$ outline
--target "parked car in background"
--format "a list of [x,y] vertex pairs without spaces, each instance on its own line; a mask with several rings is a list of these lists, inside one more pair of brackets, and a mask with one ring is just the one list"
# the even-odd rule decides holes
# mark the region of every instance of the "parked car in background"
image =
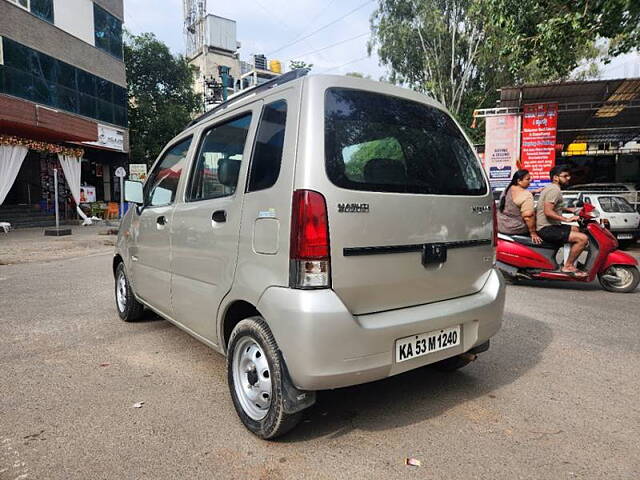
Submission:
[[640,195],[638,192],[640,189],[640,183],[591,183],[589,184],[583,184],[573,185],[567,188],[567,191],[571,191],[587,193],[605,193],[618,195],[623,197],[632,205],[635,210],[640,211]]
[[640,237],[640,215],[624,197],[616,195],[591,193],[587,194],[581,193],[572,193],[568,192],[564,194],[564,200],[568,207],[573,207],[580,200],[586,203],[590,203],[595,207],[601,221],[608,222],[610,230],[616,237],[621,248],[627,248],[636,242]]

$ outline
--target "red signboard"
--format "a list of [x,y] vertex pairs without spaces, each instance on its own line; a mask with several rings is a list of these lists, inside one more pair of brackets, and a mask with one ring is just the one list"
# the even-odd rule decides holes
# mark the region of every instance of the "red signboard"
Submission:
[[555,164],[555,150],[557,126],[558,103],[524,104],[522,127],[521,156],[522,168],[529,170],[533,178],[532,187],[538,187],[550,182],[549,172]]

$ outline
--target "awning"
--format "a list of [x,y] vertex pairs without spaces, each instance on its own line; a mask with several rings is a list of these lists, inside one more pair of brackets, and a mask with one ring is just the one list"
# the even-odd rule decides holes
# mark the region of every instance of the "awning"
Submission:
[[10,96],[0,94],[0,129],[3,133],[49,142],[90,141],[96,141],[98,137],[97,123],[80,117]]
[[593,143],[624,143],[640,139],[640,78],[588,81],[577,81],[532,85],[503,87],[500,91],[500,100],[495,108],[482,109],[474,111],[474,116],[479,118],[507,113],[521,113],[522,106],[526,104],[555,102],[559,104],[558,117],[557,143],[567,145],[574,142]]

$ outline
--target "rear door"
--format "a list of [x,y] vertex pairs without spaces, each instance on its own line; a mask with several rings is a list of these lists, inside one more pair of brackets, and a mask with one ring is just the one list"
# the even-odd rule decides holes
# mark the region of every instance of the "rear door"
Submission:
[[491,196],[480,163],[455,122],[443,111],[433,106],[375,92],[330,87],[325,93],[324,124],[324,159],[327,182],[320,190],[327,198],[331,250],[332,286],[354,315],[424,304],[471,294],[481,289],[493,265]]
[[251,106],[230,114],[203,129],[192,163],[183,201],[176,206],[171,234],[172,252],[172,303],[176,321],[210,341],[216,344],[216,314],[222,298],[231,288],[236,268],[244,186],[257,115],[261,102],[256,102]]

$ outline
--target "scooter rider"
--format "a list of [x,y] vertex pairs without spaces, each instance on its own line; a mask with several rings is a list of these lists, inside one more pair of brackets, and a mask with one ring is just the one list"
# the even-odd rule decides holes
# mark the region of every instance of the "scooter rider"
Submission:
[[574,216],[568,218],[562,217],[563,212],[575,213],[575,208],[565,208],[561,190],[567,186],[571,177],[569,169],[563,166],[554,166],[550,172],[551,183],[542,190],[536,208],[536,220],[539,236],[546,242],[560,244],[571,243],[570,253],[560,271],[581,277],[587,274],[577,269],[574,264],[580,254],[585,249],[589,238],[576,227],[564,224],[561,222],[575,222],[580,217]]

